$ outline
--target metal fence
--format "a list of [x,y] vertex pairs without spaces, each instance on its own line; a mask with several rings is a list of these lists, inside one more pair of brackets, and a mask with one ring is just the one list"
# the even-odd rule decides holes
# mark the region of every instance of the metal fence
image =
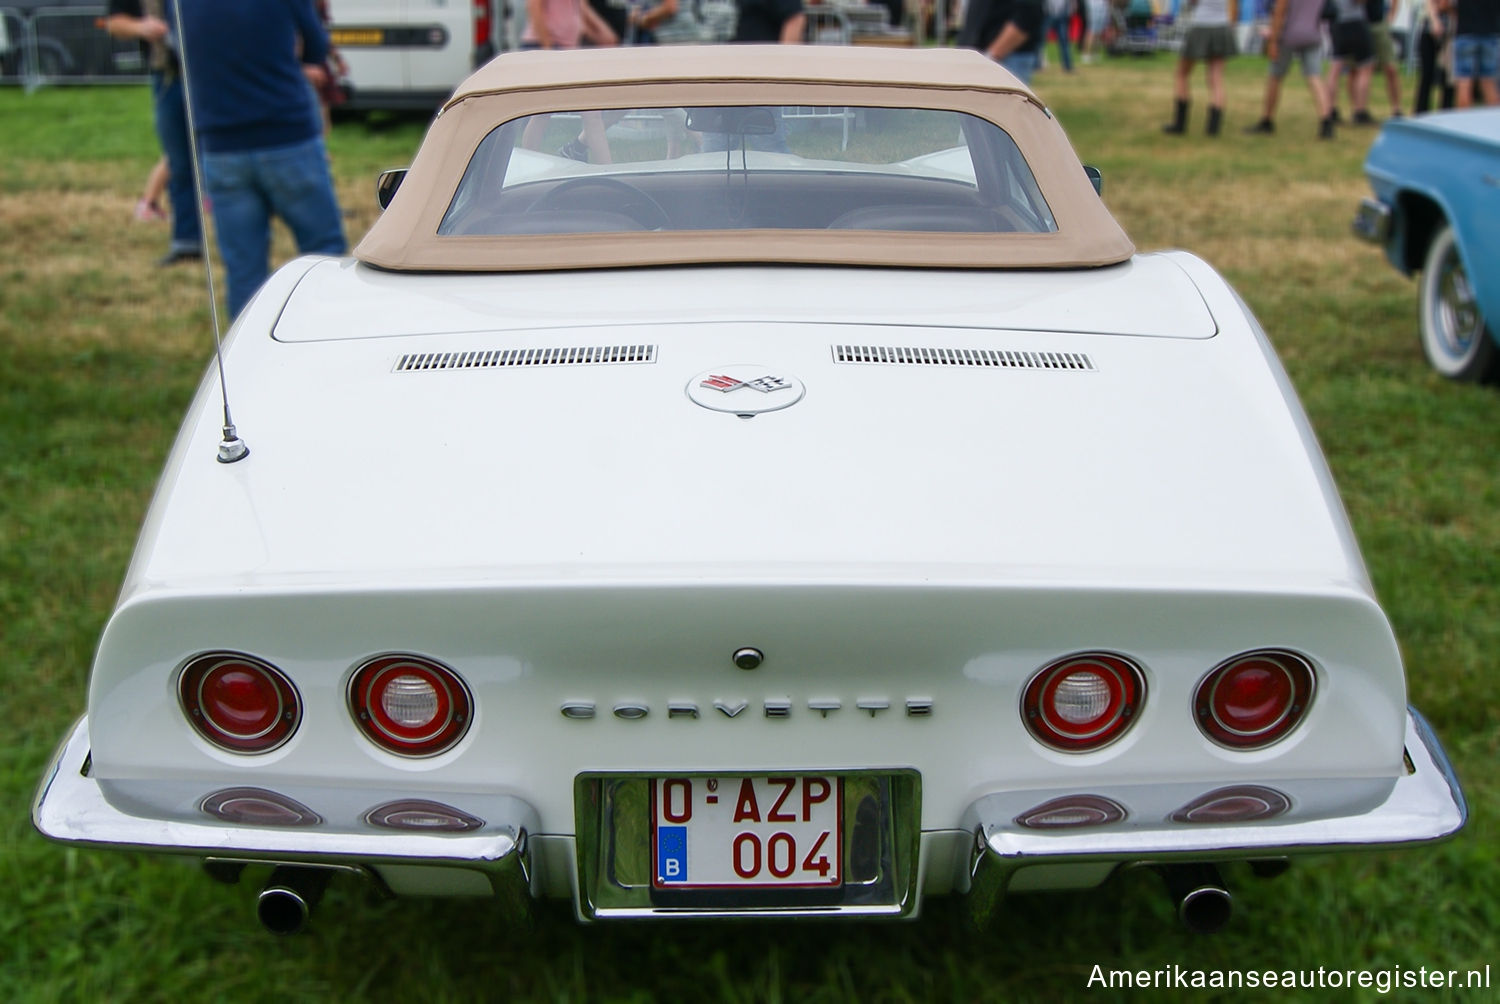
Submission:
[[44,85],[56,84],[137,82],[145,79],[148,71],[137,41],[114,39],[102,27],[107,10],[103,3],[69,4],[62,0],[58,6],[0,6],[0,84],[21,85],[31,90]]

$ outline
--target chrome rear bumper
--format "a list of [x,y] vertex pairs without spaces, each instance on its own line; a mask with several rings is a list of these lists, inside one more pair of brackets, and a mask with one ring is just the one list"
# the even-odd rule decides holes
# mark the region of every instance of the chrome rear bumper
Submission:
[[1125,819],[1101,825],[1051,829],[1030,829],[1017,821],[1030,809],[1065,792],[995,794],[978,799],[967,813],[964,827],[976,840],[955,890],[972,892],[974,912],[983,917],[1028,867],[1064,866],[1085,871],[1093,864],[1106,874],[1113,866],[1161,862],[1208,862],[1270,858],[1341,850],[1393,848],[1428,843],[1452,836],[1466,823],[1468,808],[1452,766],[1430,726],[1413,708],[1408,710],[1405,743],[1407,771],[1398,778],[1306,780],[1271,786],[1287,798],[1288,809],[1272,819],[1231,823],[1182,821],[1181,810],[1207,794],[1201,786],[1174,784],[1124,786],[1075,792],[1108,798],[1126,811]]
[[[896,770],[865,775],[874,812],[868,837],[879,863],[865,883],[834,903],[798,907],[652,903],[648,888],[622,880],[620,847],[642,854],[635,841],[617,841],[616,834],[639,831],[641,822],[618,811],[633,778],[584,774],[577,780],[579,909],[582,919],[660,916],[829,915],[908,917],[917,913],[922,887],[970,893],[970,909],[982,919],[1008,890],[1097,883],[1119,866],[1159,862],[1209,862],[1415,845],[1450,837],[1467,821],[1467,805],[1448,759],[1427,723],[1412,709],[1405,725],[1406,772],[1397,778],[1303,780],[1275,785],[1287,804],[1275,818],[1235,823],[1183,821],[1181,810],[1210,794],[1202,785],[1167,783],[1056,791],[997,792],[980,798],[967,810],[961,830],[919,832],[920,778],[912,771]],[[485,823],[468,833],[433,833],[375,830],[357,810],[369,793],[330,788],[287,792],[327,814],[314,826],[274,827],[219,824],[202,816],[202,792],[181,799],[182,811],[135,813],[128,784],[107,798],[99,780],[90,776],[87,722],[81,719],[54,755],[33,803],[34,826],[51,839],[99,847],[172,853],[230,862],[263,862],[361,870],[377,877],[414,869],[449,869],[482,876],[491,891],[524,910],[524,900],[568,884],[560,873],[549,883],[537,874],[542,858],[527,835],[539,833],[537,813],[525,802],[508,795],[465,796]],[[1099,825],[1037,830],[1018,821],[1042,802],[1075,794],[1105,798],[1125,810],[1124,818]],[[930,881],[918,880],[919,844],[924,851],[943,851],[919,869]],[[863,839],[852,826],[848,838],[857,845]],[[1034,868],[1035,881],[1018,878]]]
[[[537,832],[537,815],[525,802],[510,796],[489,796],[480,808],[482,826],[465,833],[379,830],[361,820],[368,794],[323,789],[321,798],[296,789],[283,794],[315,806],[317,825],[255,826],[192,820],[188,812],[140,815],[127,811],[133,800],[127,784],[113,802],[107,798],[99,781],[91,776],[87,719],[78,722],[54,754],[31,807],[33,823],[42,834],[54,840],[106,848],[181,854],[227,862],[294,864],[362,870],[378,874],[382,866],[455,868],[483,874],[495,893],[528,892],[538,880],[527,834]],[[193,807],[207,800],[198,792],[178,801]],[[167,783],[150,787],[169,790]]]

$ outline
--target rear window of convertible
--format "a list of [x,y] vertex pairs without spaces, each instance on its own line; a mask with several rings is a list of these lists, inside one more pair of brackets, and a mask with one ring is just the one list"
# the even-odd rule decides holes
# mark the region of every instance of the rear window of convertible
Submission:
[[600,110],[527,116],[498,126],[479,143],[438,229],[441,236],[719,230],[857,230],[968,233],[1052,233],[1058,228],[1028,165],[1010,135],[992,123],[961,112],[876,107],[718,106]]

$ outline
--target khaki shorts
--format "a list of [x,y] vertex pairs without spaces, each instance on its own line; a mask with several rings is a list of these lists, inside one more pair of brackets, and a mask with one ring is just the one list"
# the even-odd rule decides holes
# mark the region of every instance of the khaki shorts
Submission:
[[1388,66],[1397,67],[1397,62],[1395,46],[1387,23],[1382,22],[1378,24],[1371,24],[1370,29],[1374,58],[1374,69],[1381,70]]
[[1180,58],[1185,60],[1200,61],[1214,59],[1225,59],[1238,54],[1233,29],[1226,25],[1216,26],[1194,26],[1189,28],[1180,51]]
[[1276,59],[1271,62],[1269,68],[1270,76],[1279,79],[1284,78],[1288,72],[1294,59],[1300,61],[1303,77],[1318,77],[1322,72],[1322,47],[1321,42],[1309,45],[1298,47],[1279,46]]

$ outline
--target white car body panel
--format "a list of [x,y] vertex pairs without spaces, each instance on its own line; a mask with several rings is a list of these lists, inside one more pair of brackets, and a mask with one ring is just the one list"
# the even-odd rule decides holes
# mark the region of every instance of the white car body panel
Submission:
[[[378,788],[416,769],[460,790],[501,786],[538,806],[544,832],[567,832],[571,779],[597,742],[640,770],[670,770],[691,738],[695,769],[848,768],[885,760],[898,737],[901,763],[924,768],[951,756],[952,735],[990,735],[968,772],[924,770],[924,828],[947,828],[999,772],[1011,786],[1045,788],[1088,761],[1091,775],[1127,783],[1222,776],[1234,754],[1144,720],[1122,742],[1080,759],[992,727],[1014,712],[1020,683],[1049,655],[1097,646],[1141,657],[1153,686],[1147,716],[1180,715],[1202,673],[1230,654],[1274,641],[1330,663],[1313,719],[1289,741],[1248,757],[1277,777],[1388,776],[1398,767],[1405,697],[1398,656],[1322,464],[1261,340],[1222,283],[1207,286],[1216,337],[1185,339],[974,328],[885,325],[767,322],[659,323],[683,284],[738,299],[779,288],[797,272],[663,271],[633,285],[638,314],[619,324],[472,331],[480,306],[460,307],[452,335],[396,336],[377,296],[367,318],[342,290],[380,284],[358,267],[306,261],[283,274],[246,315],[225,357],[236,416],[256,452],[244,465],[194,464],[219,438],[216,385],[208,384],[166,477],[101,652],[91,698],[95,773],[105,779],[193,776],[210,766],[247,767],[173,724],[180,713],[158,683],[184,651],[223,648],[312,663],[332,682],[378,651],[423,651],[462,667],[482,710],[464,744],[418,764],[371,749],[331,723],[346,716],[338,685],[307,696],[309,725],[252,769],[264,781],[339,775]],[[534,712],[570,701],[696,701],[835,698],[934,699],[934,720],[841,718],[680,722],[570,721]],[[829,342],[1085,351],[1096,372],[997,371],[833,364]],[[659,347],[656,363],[393,374],[402,352],[632,342],[649,337]],[[684,392],[693,375],[744,358],[797,374],[810,388],[796,407],[748,420],[694,406]],[[343,314],[342,332],[377,326],[382,338],[285,342],[264,333],[293,282],[293,296]],[[797,662],[754,680],[697,681],[738,636]],[[557,276],[425,280],[472,290],[454,299],[537,301]],[[654,679],[600,680],[616,654],[640,646],[652,651]],[[1025,303],[1053,277],[989,277],[993,299]],[[747,731],[796,730],[777,756],[743,763]],[[497,762],[493,748],[551,748],[574,740],[580,754]],[[1117,327],[1146,329],[1151,300],[1111,304]],[[1163,256],[1155,266],[1205,274],[1188,256]],[[828,652],[828,624],[860,625]],[[572,276],[587,289],[612,276]],[[224,602],[223,620],[195,608]],[[1102,328],[1105,310],[1078,310]],[[317,618],[288,617],[315,603]],[[961,468],[968,483],[939,480]]]

